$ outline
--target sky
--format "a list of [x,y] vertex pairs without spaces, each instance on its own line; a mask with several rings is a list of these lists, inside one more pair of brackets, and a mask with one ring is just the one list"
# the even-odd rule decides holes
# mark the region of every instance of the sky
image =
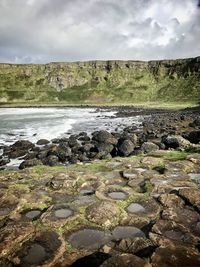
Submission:
[[200,0],[0,0],[0,62],[19,63],[43,63],[55,61],[114,60],[144,60],[167,59],[184,58],[200,56]]

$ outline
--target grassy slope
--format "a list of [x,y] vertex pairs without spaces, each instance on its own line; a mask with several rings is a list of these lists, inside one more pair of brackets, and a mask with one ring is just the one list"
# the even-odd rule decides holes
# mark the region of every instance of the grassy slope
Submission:
[[197,59],[192,59],[172,61],[138,62],[106,62],[60,63],[54,63],[43,65],[14,65],[0,64],[0,103],[44,104],[55,103],[60,104],[64,103],[73,104],[131,104],[135,103],[140,104],[152,103],[161,105],[164,103],[198,103],[200,99],[200,61],[198,57]]

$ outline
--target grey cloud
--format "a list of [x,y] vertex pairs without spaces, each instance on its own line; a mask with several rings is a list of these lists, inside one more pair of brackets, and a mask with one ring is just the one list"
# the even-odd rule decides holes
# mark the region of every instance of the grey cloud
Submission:
[[198,56],[200,53],[200,9],[197,7],[198,1],[194,0],[124,0],[89,0],[85,1],[81,0],[14,0],[0,0],[0,62],[15,62],[19,63],[36,62],[89,60],[102,59],[139,59],[144,60]]

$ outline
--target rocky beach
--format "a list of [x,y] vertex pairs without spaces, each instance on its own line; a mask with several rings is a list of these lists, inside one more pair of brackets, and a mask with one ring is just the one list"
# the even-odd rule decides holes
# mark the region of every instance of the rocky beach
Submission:
[[[111,122],[114,116],[119,119],[128,119],[129,125],[109,130],[109,122],[106,129],[97,128],[91,132],[84,131],[73,133],[73,127],[66,137],[48,139],[40,139],[34,142],[21,139],[11,144],[2,145],[0,180],[1,195],[0,206],[0,266],[119,266],[170,267],[181,266],[196,267],[200,265],[199,240],[200,230],[199,226],[200,222],[199,190],[200,176],[200,111],[198,107],[183,110],[146,109],[127,107],[113,107],[106,110],[108,118]],[[19,169],[9,167],[9,162],[15,159],[20,159]],[[139,124],[134,120],[135,116],[141,116]],[[109,111],[114,113],[109,118]]]
[[0,267],[200,267],[200,45],[200,0],[92,0],[88,1],[78,0],[0,0]]

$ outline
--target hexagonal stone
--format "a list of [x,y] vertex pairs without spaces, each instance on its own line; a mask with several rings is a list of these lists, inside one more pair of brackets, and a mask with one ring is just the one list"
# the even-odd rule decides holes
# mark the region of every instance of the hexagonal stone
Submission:
[[90,206],[86,209],[86,216],[88,220],[95,223],[99,225],[106,225],[108,226],[115,222],[119,220],[118,218],[120,214],[120,211],[118,207],[113,203],[106,202],[102,202],[100,203],[96,203]]
[[193,249],[189,247],[180,246],[172,247],[174,246],[170,246],[166,247],[163,247],[157,248],[152,258],[152,266],[155,267],[177,267],[181,266],[194,267],[200,266],[200,255]]
[[31,266],[39,266],[43,264],[50,259],[55,255],[57,249],[61,246],[61,242],[56,232],[47,231],[46,232],[42,232],[40,233],[32,240],[25,242],[18,252],[17,252],[13,258],[12,262],[18,266],[24,267]]
[[104,263],[99,266],[101,267],[136,267],[149,267],[150,265],[144,260],[132,254],[126,254],[125,253],[121,254],[115,255],[108,259],[109,260],[104,261]]

